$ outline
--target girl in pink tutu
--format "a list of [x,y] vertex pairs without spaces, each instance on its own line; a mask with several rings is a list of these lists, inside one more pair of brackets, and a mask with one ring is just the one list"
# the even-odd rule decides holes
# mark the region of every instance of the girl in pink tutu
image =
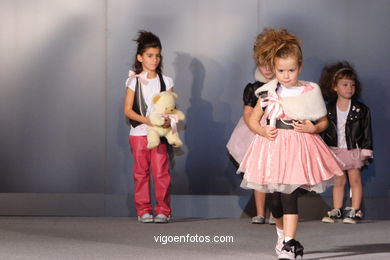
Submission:
[[[255,91],[260,87],[274,78],[274,72],[271,70],[269,65],[264,62],[264,58],[267,54],[263,46],[268,46],[267,41],[272,40],[272,35],[273,31],[265,28],[256,38],[253,49],[253,57],[257,67],[255,73],[255,82],[247,84],[244,90],[243,97],[244,106],[243,115],[238,122],[227,144],[227,147],[230,154],[238,164],[241,162],[248,148],[256,135],[247,127],[250,115],[257,102],[258,97],[255,95]],[[266,193],[254,190],[254,196],[256,208],[256,216],[252,217],[251,224],[265,224],[265,209]],[[272,217],[270,214],[269,223],[274,224]]]
[[[368,159],[373,157],[373,153],[371,123],[370,109],[356,99],[359,94],[361,86],[357,73],[349,63],[344,61],[335,63],[324,67],[320,80],[320,85],[323,91],[324,96],[330,101],[327,105],[328,117],[330,123],[328,129],[321,134],[326,143],[342,163],[342,169],[347,173],[342,176],[337,176],[335,185],[333,189],[333,208],[321,221],[329,224],[341,221],[348,224],[355,224],[361,219],[363,214],[360,209],[363,195],[363,192],[360,168],[368,163]],[[344,215],[342,210],[346,180],[346,174],[351,188],[352,198],[352,207],[348,207]]]
[[259,98],[250,116],[248,124],[251,130],[257,134],[245,155],[240,165],[239,171],[244,172],[244,177],[240,187],[248,189],[254,189],[262,192],[271,193],[271,211],[275,219],[278,238],[275,249],[278,259],[295,259],[297,255],[303,256],[303,246],[295,239],[298,221],[298,208],[297,201],[299,193],[303,189],[320,193],[324,191],[328,185],[333,183],[335,175],[342,175],[343,173],[334,156],[318,134],[326,129],[328,125],[326,106],[323,100],[319,86],[314,83],[298,80],[298,76],[301,71],[303,58],[299,39],[286,30],[272,30],[273,40],[268,42],[266,60],[275,73],[276,78],[256,90],[256,94]]

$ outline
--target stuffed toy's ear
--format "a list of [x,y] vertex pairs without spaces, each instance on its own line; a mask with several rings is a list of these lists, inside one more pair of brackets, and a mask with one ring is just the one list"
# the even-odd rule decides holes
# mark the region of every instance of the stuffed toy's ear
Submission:
[[153,104],[156,104],[160,98],[160,95],[155,95],[157,96],[154,96],[152,100]]
[[178,95],[176,93],[172,92],[171,93],[176,100],[178,97]]

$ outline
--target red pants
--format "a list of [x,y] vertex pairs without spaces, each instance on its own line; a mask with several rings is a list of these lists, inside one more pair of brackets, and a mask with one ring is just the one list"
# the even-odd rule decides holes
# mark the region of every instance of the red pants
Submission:
[[134,162],[133,173],[135,188],[134,193],[135,205],[138,217],[146,213],[152,213],[152,207],[150,199],[150,165],[152,170],[155,192],[155,196],[157,203],[154,209],[156,214],[160,214],[170,215],[171,211],[170,206],[170,182],[171,178],[169,172],[169,166],[167,150],[167,143],[162,143],[157,147],[151,150],[147,148],[147,136],[130,136],[129,141],[132,151]]

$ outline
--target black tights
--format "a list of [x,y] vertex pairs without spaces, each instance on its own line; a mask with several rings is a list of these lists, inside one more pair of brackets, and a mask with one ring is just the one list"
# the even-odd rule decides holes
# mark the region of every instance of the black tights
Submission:
[[290,194],[288,194],[277,192],[275,192],[271,194],[271,205],[270,205],[273,217],[275,218],[279,218],[283,216],[285,214],[298,214],[298,196],[301,192],[301,188],[300,190],[299,188]]

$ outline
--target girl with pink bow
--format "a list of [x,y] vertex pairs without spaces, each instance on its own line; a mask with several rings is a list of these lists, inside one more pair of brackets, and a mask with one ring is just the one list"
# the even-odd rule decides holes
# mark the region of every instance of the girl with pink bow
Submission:
[[[128,79],[126,81],[126,94],[124,108],[124,113],[130,120],[131,127],[129,137],[129,141],[133,156],[134,199],[139,222],[146,223],[169,223],[171,213],[170,200],[170,183],[171,179],[169,171],[169,163],[167,151],[167,142],[161,142],[156,148],[150,149],[147,148],[147,128],[152,125],[148,117],[152,108],[152,100],[155,95],[163,91],[173,91],[173,79],[162,74],[162,59],[161,52],[162,46],[159,38],[151,32],[140,31],[139,36],[136,41],[138,44],[133,67],[135,71],[130,71]],[[150,196],[150,168],[154,180],[155,196],[157,204],[154,207],[154,217]],[[171,124],[170,119],[166,118],[163,127],[168,128]]]
[[328,124],[326,107],[322,97],[320,88],[315,83],[297,80],[302,68],[303,58],[299,39],[286,30],[271,30],[270,39],[264,47],[269,51],[265,61],[271,66],[276,78],[257,89],[255,93],[259,98],[249,118],[248,126],[256,135],[245,155],[240,165],[239,172],[245,172],[241,187],[248,189],[254,189],[262,192],[271,193],[271,209],[276,225],[276,232],[278,237],[275,249],[278,259],[295,259],[298,255],[303,256],[303,246],[296,239],[296,235],[298,223],[298,196],[302,190],[314,191],[318,193],[323,192],[334,180],[335,176],[343,174],[337,161],[329,149],[318,134],[326,129]]

